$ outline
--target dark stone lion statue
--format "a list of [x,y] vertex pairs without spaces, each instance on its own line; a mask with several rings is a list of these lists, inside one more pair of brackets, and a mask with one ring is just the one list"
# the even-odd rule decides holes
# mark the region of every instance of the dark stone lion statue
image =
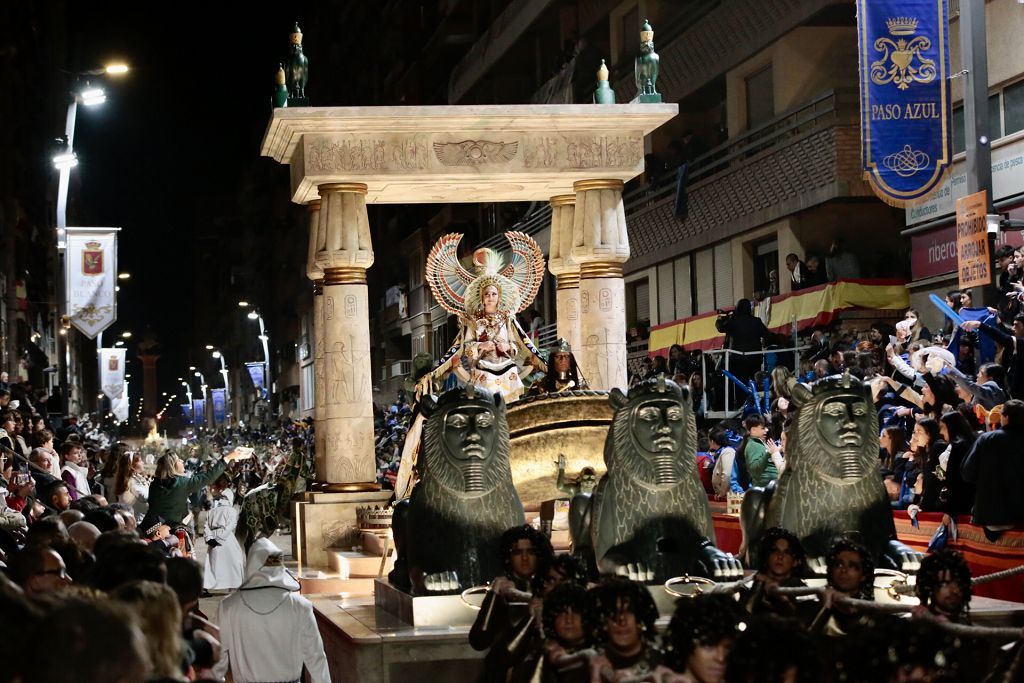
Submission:
[[590,534],[598,570],[604,574],[623,574],[642,581],[660,581],[685,574],[724,578],[741,576],[741,567],[734,557],[716,549],[710,508],[696,469],[696,425],[688,389],[660,376],[646,381],[630,390],[628,396],[614,388],[608,397],[615,413],[605,444],[604,456],[607,469],[592,498]]
[[790,530],[800,538],[811,566],[815,565],[814,559],[824,557],[834,540],[841,536],[853,536],[869,549],[879,566],[906,571],[916,569],[921,556],[897,540],[888,496],[878,472],[879,424],[869,386],[847,373],[821,379],[809,386],[797,382],[787,375],[783,378],[791,403],[797,410],[793,425],[787,433],[786,467],[775,486],[751,489],[744,497],[741,518],[748,564],[758,567],[758,558],[753,556],[764,528],[779,527]]
[[512,481],[509,459],[509,435],[504,402],[500,396],[477,392],[470,387],[448,391],[437,398],[427,395],[419,404],[425,417],[418,483],[410,498],[396,506],[393,527],[398,555],[395,569],[388,577],[395,586],[417,594],[455,591],[484,584],[503,572],[499,544],[501,535],[506,529],[525,523],[522,505]]

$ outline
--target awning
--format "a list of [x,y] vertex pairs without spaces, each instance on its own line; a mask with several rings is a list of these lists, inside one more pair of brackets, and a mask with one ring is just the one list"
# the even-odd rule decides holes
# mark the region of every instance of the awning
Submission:
[[[844,280],[774,297],[770,301],[770,314],[766,324],[770,331],[778,333],[789,333],[794,319],[799,330],[830,324],[841,312],[853,309],[886,310],[899,310],[909,307],[909,294],[903,280]],[[709,350],[723,347],[724,336],[715,329],[716,313],[712,312],[652,327],[649,340],[649,354],[664,355],[673,344],[678,344],[687,350]]]

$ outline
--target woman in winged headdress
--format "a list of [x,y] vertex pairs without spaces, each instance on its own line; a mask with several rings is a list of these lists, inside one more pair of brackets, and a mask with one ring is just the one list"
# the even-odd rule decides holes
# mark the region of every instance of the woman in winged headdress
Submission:
[[[491,393],[500,393],[507,403],[518,399],[523,392],[522,369],[526,364],[545,371],[545,364],[514,316],[529,307],[537,293],[543,278],[544,260],[541,250],[533,239],[521,232],[507,232],[506,236],[512,248],[510,262],[506,265],[501,255],[489,248],[480,248],[473,253],[473,273],[465,269],[458,260],[457,251],[462,234],[447,234],[435,244],[427,259],[426,278],[436,299],[444,309],[460,318],[461,330],[453,345],[427,380],[442,380],[453,371],[461,383],[470,384]],[[421,388],[430,389],[427,384],[421,383]]]

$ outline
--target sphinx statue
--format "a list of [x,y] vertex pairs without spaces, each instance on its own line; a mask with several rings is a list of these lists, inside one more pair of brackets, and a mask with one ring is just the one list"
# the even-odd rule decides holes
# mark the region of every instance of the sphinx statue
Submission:
[[476,391],[472,384],[443,393],[439,398],[429,395],[423,396],[420,406],[425,418],[419,480],[410,498],[396,505],[393,526],[398,558],[389,579],[398,588],[417,594],[451,592],[486,583],[503,572],[499,544],[502,532],[525,523],[522,505],[513,484],[509,460],[509,435],[504,402],[500,395]]
[[731,555],[716,549],[710,507],[696,470],[696,425],[688,389],[660,376],[641,383],[625,394],[614,388],[608,396],[615,413],[605,444],[604,456],[607,470],[593,494],[590,515],[590,535],[597,568],[602,574],[625,574],[642,581],[663,581],[682,574],[700,575],[720,579],[733,579],[743,575],[739,561]]
[[762,489],[754,487],[745,494],[740,513],[748,564],[758,567],[758,558],[752,557],[764,528],[783,527],[799,537],[812,567],[821,564],[815,560],[825,557],[834,539],[841,536],[854,536],[872,553],[877,566],[906,571],[916,570],[922,556],[897,540],[889,499],[877,469],[879,446],[879,425],[869,386],[847,373],[821,379],[809,386],[787,376],[783,378],[791,403],[797,410],[795,420],[788,434],[787,465],[779,480]]

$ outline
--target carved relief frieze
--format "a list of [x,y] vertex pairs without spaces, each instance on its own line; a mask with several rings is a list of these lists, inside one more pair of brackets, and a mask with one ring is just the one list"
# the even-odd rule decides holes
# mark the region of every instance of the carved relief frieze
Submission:
[[369,172],[414,170],[425,169],[427,164],[426,136],[417,135],[390,139],[344,139],[320,137],[311,141],[305,151],[306,173],[319,174],[343,171]]

